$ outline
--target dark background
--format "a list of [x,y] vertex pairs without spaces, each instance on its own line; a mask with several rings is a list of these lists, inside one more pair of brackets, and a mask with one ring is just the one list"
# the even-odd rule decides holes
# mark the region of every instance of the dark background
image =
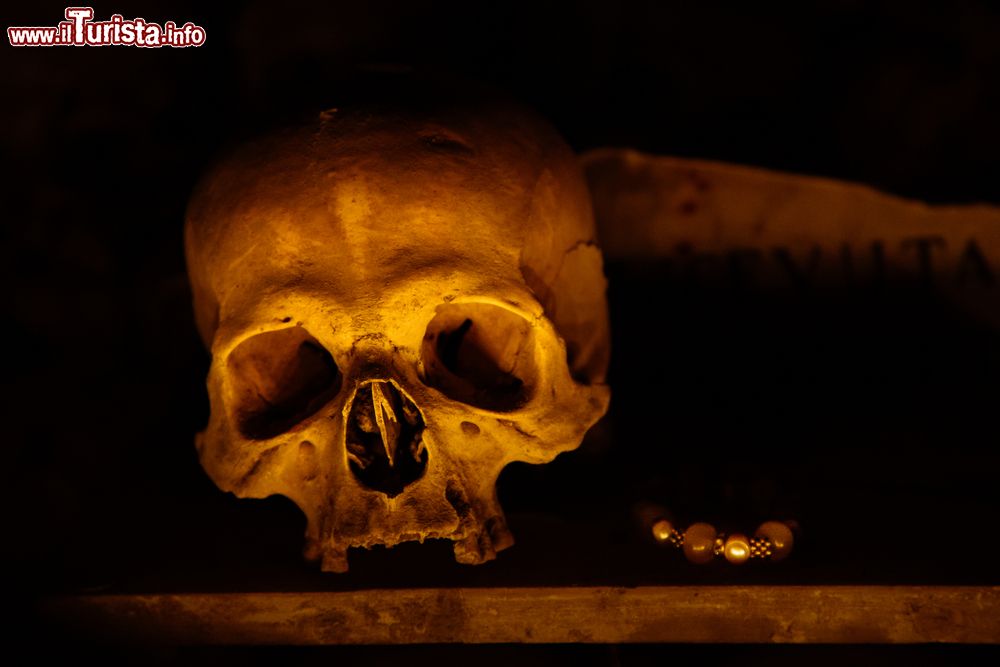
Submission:
[[[362,63],[411,64],[456,72],[503,87],[547,116],[577,150],[615,145],[849,179],[931,202],[997,202],[1000,173],[1000,12],[993,3],[821,2],[780,9],[754,3],[577,2],[305,3],[292,1],[221,4],[170,2],[100,4],[95,15],[196,23],[207,29],[207,45],[194,49],[76,48],[0,48],[4,220],[0,260],[12,296],[0,315],[5,336],[5,548],[15,601],[45,592],[315,589],[371,586],[712,583],[997,583],[997,420],[998,334],[954,309],[934,292],[904,285],[879,291],[748,293],[728,286],[675,285],[661,266],[610,262],[614,338],[613,410],[581,450],[542,468],[515,464],[501,478],[501,496],[518,545],[479,569],[454,565],[445,543],[352,554],[350,575],[321,575],[299,558],[304,521],[289,500],[239,501],[218,492],[197,466],[192,437],[207,419],[206,356],[194,331],[180,239],[185,203],[200,173],[223,148],[306,110],[330,105],[341,73]],[[795,518],[803,528],[793,558],[780,565],[696,567],[648,542],[634,526],[634,505],[641,501],[665,504],[681,524],[701,519],[744,532],[768,518]],[[54,25],[63,17],[61,3],[5,6],[4,25]],[[602,653],[587,655],[602,663],[625,658]]]

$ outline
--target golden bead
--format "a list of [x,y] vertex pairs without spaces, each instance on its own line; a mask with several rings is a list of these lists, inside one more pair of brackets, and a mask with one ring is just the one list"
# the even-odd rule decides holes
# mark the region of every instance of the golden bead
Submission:
[[792,531],[786,524],[778,521],[768,521],[760,525],[755,533],[755,537],[768,539],[771,544],[771,560],[776,561],[782,560],[791,553],[794,542]]
[[688,527],[684,534],[683,550],[686,558],[692,563],[703,564],[710,562],[714,556],[714,549],[717,532],[714,527],[706,523],[695,523]]
[[655,540],[660,543],[664,543],[669,542],[674,531],[672,524],[667,519],[659,519],[651,526],[652,534]]
[[737,533],[729,536],[724,545],[724,556],[730,563],[737,564],[741,564],[747,561],[750,556],[750,543],[747,537],[741,534]]

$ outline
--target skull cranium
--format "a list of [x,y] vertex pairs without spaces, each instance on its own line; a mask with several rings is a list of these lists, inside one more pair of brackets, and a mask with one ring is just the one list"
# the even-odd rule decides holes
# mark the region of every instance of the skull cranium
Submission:
[[578,446],[587,429],[605,413],[610,393],[604,383],[609,347],[605,284],[586,187],[571,151],[546,124],[527,111],[503,101],[476,96],[405,109],[363,105],[326,111],[312,122],[253,143],[219,164],[206,176],[188,207],[186,249],[198,327],[213,356],[208,382],[212,416],[196,440],[202,465],[218,486],[241,497],[288,496],[308,517],[306,557],[321,559],[323,570],[346,571],[348,548],[436,538],[452,539],[457,561],[478,564],[513,543],[495,493],[497,476],[512,461],[544,462]]

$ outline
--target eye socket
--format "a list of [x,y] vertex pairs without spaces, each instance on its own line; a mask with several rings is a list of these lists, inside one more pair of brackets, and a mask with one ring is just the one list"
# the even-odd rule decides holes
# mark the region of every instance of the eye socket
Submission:
[[294,327],[260,334],[241,343],[230,355],[227,362],[235,395],[235,414],[238,426],[244,436],[253,439],[269,439],[287,431],[314,413],[334,396],[340,390],[341,376],[331,355],[320,343],[301,327]]
[[498,411],[515,410],[529,399],[537,372],[534,333],[529,323],[519,315],[503,308],[488,304],[447,304],[438,308],[437,313],[428,326],[423,342],[422,353],[427,383],[454,400],[486,409]]

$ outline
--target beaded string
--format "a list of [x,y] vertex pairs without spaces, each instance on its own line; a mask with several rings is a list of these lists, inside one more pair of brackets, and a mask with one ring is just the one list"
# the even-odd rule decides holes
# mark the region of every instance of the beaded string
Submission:
[[696,564],[705,564],[718,557],[724,557],[729,563],[742,564],[749,560],[762,560],[779,561],[787,557],[791,552],[794,542],[792,530],[788,524],[778,521],[768,521],[760,525],[751,538],[741,533],[726,534],[718,532],[715,527],[707,523],[694,523],[682,532],[677,530],[670,521],[664,518],[658,518],[651,524],[652,537],[659,543],[682,549],[687,560]]

